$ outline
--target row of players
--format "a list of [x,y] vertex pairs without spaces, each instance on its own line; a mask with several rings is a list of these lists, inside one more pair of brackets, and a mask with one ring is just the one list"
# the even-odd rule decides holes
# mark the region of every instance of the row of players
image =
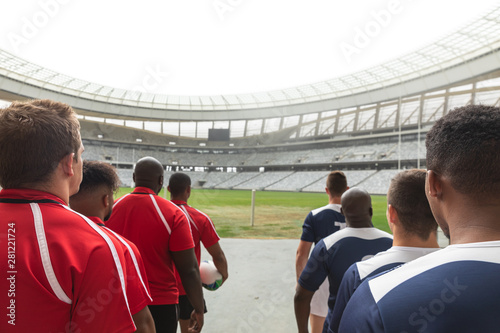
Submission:
[[[313,210],[305,220],[296,258],[297,284],[295,298],[295,314],[299,333],[308,332],[308,319],[310,315],[312,332],[496,332],[500,324],[498,305],[500,294],[496,278],[500,272],[500,108],[471,105],[451,111],[437,122],[426,136],[427,160],[427,171],[414,169],[401,172],[392,179],[387,196],[387,219],[393,236],[373,227],[370,194],[358,188],[349,189],[343,172],[333,172],[328,176],[326,192],[329,196],[329,205]],[[440,251],[437,239],[438,223],[452,244]],[[309,258],[308,254],[313,243],[316,244]]]
[[[372,215],[371,198],[367,192],[358,188],[348,189],[345,175],[340,171],[333,171],[327,178],[327,190],[330,200],[328,205],[311,211],[305,220],[296,261],[297,272],[296,317],[301,333],[307,325],[307,315],[311,312],[311,332],[337,332],[340,319],[347,302],[362,281],[377,274],[435,251],[439,249],[437,238],[437,225],[429,206],[425,193],[425,184],[426,174],[424,170],[413,169],[401,172],[392,179],[387,196],[387,218],[392,235],[373,227],[371,219]],[[313,241],[316,245],[308,261],[307,256]],[[329,235],[322,239],[323,234]]]
[[15,102],[0,111],[0,184],[3,188],[0,193],[1,245],[6,252],[1,257],[2,277],[0,285],[2,291],[1,304],[8,314],[0,323],[0,332],[163,332],[176,333],[179,318],[182,332],[200,332],[203,326],[205,309],[199,272],[200,242],[206,247],[222,277],[222,284],[228,277],[226,258],[219,244],[219,238],[209,217],[186,203],[191,193],[190,178],[182,173],[173,174],[169,180],[170,201],[157,195],[162,188],[164,171],[160,162],[150,156],[137,161],[134,171],[135,190],[114,202],[113,195],[119,184],[119,179],[113,167],[103,162],[83,161],[81,156],[84,149],[81,140],[78,120],[72,108],[64,104],[48,100],[35,100],[26,102]]
[[[155,300],[155,285],[145,283],[144,271],[131,243],[67,207],[71,196],[77,193],[82,179],[83,160],[78,120],[70,107],[56,102],[40,100],[13,104],[0,112],[0,185],[5,188],[0,192],[1,240],[7,252],[0,260],[6,278],[1,279],[2,301],[8,313],[0,323],[0,331],[38,331],[125,332],[139,330],[154,331],[150,308],[143,305]],[[352,275],[359,278],[352,285],[359,284],[340,317],[338,332],[495,331],[500,323],[496,305],[500,292],[495,282],[500,269],[500,226],[497,221],[500,214],[500,108],[471,105],[452,111],[437,122],[427,135],[427,169],[424,191],[434,217],[453,245],[422,257],[380,276],[360,281],[374,271],[373,267],[352,266]],[[390,238],[371,228],[370,196],[360,189],[350,189],[340,198],[347,227],[319,241],[299,278],[296,297],[296,316],[300,331],[306,331],[310,296],[325,277],[329,277],[331,291],[337,266],[345,266],[351,252],[357,254],[376,239],[382,239],[383,246],[350,262],[357,261],[391,246]],[[174,204],[164,211],[153,184],[160,181],[157,161],[146,159],[136,185],[138,210],[128,215],[131,205],[126,198],[116,204],[115,213],[123,205],[122,221],[132,215],[143,220],[154,219],[163,229],[147,237],[166,239],[171,253],[181,254],[179,265],[183,284],[194,308],[190,331],[201,332],[204,311],[198,268],[187,218]],[[416,210],[416,196],[405,197],[390,190],[388,216],[393,230],[395,247],[428,247],[399,243],[408,232],[403,221]],[[133,225],[129,236],[141,235],[143,225]],[[142,296],[129,296],[128,291],[133,285]],[[409,212],[404,211],[398,200],[411,203]],[[336,331],[335,324],[325,320],[326,330]],[[170,234],[178,231],[185,248]],[[353,239],[360,242],[353,247],[341,245]],[[143,236],[136,242],[153,244],[152,240]],[[417,179],[422,184],[422,171],[412,171]],[[329,302],[332,319],[336,305]],[[158,318],[165,319],[164,308]],[[121,233],[126,233],[127,226],[122,226]],[[430,238],[417,233],[422,240]],[[341,298],[333,294],[335,303]],[[167,324],[175,320],[163,320]]]

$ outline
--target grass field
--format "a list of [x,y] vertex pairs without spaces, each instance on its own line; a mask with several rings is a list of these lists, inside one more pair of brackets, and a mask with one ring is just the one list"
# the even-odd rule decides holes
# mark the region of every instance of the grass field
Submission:
[[[328,197],[323,193],[276,192],[262,191],[257,191],[255,198],[254,227],[251,223],[251,191],[227,190],[193,189],[188,204],[204,212],[210,216],[216,227],[217,231],[221,237],[242,238],[273,238],[296,239],[300,238],[304,218],[313,209],[326,205]],[[372,203],[374,212],[373,223],[378,228],[390,232],[385,218],[386,204],[386,196],[372,196]],[[127,188],[121,188],[116,197],[126,194],[133,189]],[[163,190],[159,195],[164,197]]]

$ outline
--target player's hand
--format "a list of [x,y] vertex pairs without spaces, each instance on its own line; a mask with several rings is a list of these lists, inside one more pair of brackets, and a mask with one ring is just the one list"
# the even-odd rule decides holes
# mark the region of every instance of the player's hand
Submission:
[[191,316],[189,324],[188,332],[192,332],[195,333],[201,332],[204,322],[204,314],[202,313],[197,313],[194,309],[191,315]]
[[223,276],[221,284],[221,287],[227,279],[228,277],[227,273],[225,276]]

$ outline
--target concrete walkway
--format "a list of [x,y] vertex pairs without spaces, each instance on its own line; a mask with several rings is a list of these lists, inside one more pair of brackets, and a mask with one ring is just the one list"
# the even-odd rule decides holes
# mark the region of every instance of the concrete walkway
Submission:
[[[209,291],[204,289],[208,312],[205,316],[205,324],[202,332],[209,333],[239,333],[292,332],[296,331],[296,326],[293,305],[293,298],[295,291],[295,255],[299,240],[266,240],[244,239],[223,239],[219,242],[227,257],[229,269],[229,278],[221,288],[216,291]],[[211,258],[202,247],[202,261]]]

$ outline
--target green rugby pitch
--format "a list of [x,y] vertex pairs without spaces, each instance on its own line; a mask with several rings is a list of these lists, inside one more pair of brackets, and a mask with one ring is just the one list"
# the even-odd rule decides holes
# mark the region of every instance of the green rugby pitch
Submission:
[[[254,227],[251,223],[251,205],[252,191],[239,190],[193,189],[188,203],[210,216],[220,237],[241,238],[296,239],[300,238],[304,218],[311,210],[327,204],[327,195],[323,193],[281,192],[257,191],[255,197]],[[372,202],[374,214],[373,219],[374,226],[382,230],[390,232],[386,219],[386,196],[378,196],[372,195]],[[130,188],[120,188],[115,197],[117,198],[133,190]],[[164,197],[163,189],[159,196]]]

